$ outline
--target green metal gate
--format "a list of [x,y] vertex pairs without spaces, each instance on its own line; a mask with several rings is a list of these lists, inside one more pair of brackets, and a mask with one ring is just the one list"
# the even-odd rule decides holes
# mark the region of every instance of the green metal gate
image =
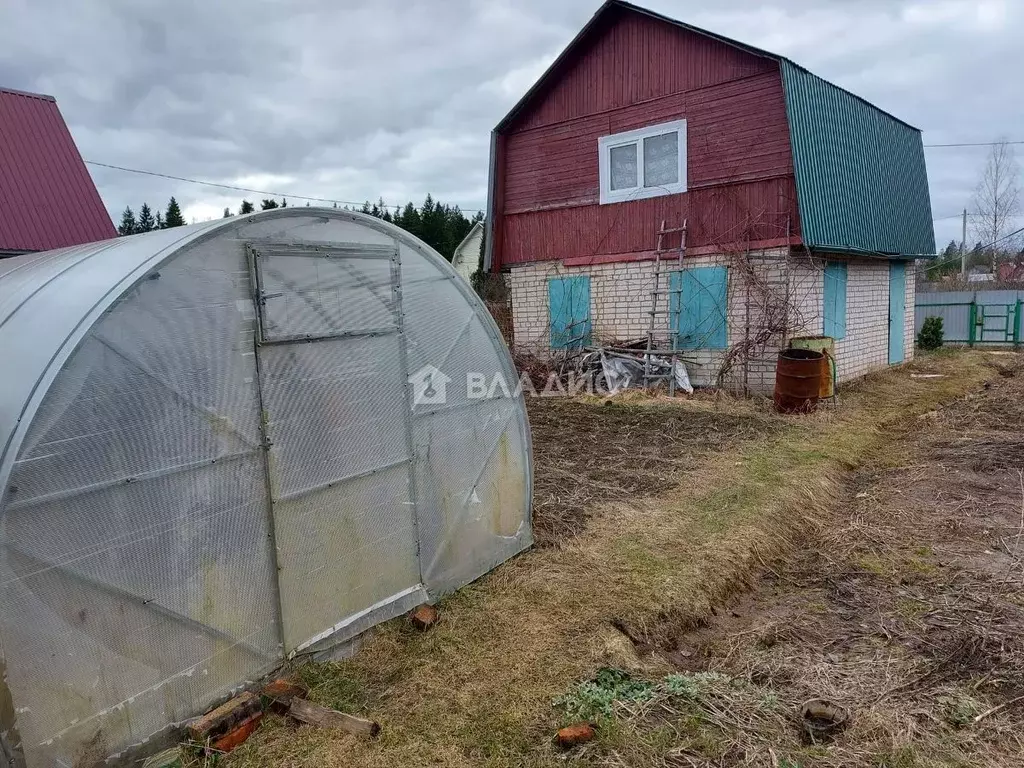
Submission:
[[1021,301],[1011,304],[971,304],[974,310],[973,315],[971,342],[996,343],[1019,343],[1020,331],[1019,313]]

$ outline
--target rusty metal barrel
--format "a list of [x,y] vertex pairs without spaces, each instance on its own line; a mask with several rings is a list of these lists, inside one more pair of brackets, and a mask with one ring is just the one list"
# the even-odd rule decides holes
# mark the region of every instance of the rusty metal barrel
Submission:
[[837,376],[835,353],[835,341],[832,337],[824,336],[804,336],[791,338],[789,343],[791,348],[810,349],[823,352],[822,371],[819,395],[820,399],[827,399],[833,397],[835,393],[835,383]]
[[790,348],[781,351],[777,363],[774,402],[776,409],[785,413],[808,413],[815,410],[819,399],[824,354],[817,350]]

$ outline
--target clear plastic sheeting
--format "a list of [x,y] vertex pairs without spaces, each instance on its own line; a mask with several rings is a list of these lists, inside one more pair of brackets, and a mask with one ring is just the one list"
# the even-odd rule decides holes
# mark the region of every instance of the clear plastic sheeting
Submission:
[[[599,357],[604,387],[609,395],[615,395],[625,389],[644,386],[645,356],[640,349],[633,355],[615,354],[599,349],[597,353]],[[690,395],[694,392],[685,364],[679,360],[673,360],[652,355],[650,365],[655,372],[671,372],[676,387]]]
[[524,403],[499,386],[485,398],[467,385],[473,379],[517,381],[510,358],[487,312],[439,255],[402,231],[370,217],[332,210],[288,209],[189,228],[172,238],[164,232],[7,261],[0,279],[0,334],[40,324],[32,297],[51,302],[70,289],[88,313],[38,330],[54,347],[1,389],[0,428],[2,499],[0,506],[0,754],[27,766],[92,765],[199,713],[299,652],[323,651],[423,601],[466,584],[530,544],[531,457]]

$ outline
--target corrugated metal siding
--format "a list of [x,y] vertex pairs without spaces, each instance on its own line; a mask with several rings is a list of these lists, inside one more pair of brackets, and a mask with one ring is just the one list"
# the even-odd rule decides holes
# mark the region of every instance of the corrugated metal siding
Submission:
[[667,94],[690,90],[776,69],[776,63],[769,58],[756,56],[715,40],[626,9],[612,7],[594,27],[582,50],[571,58],[552,79],[548,89],[539,93],[529,108],[509,127],[508,132],[547,125],[656,98]]
[[784,59],[781,64],[791,136],[804,244],[825,250],[910,255],[934,254],[935,247],[925,163],[920,132]]
[[[502,264],[553,258],[572,258],[652,250],[662,218],[677,224],[689,218],[688,245],[695,247],[747,240],[774,240],[799,231],[792,160],[781,78],[777,70],[686,92],[670,94],[635,105],[507,135],[503,141],[500,160],[504,182],[498,240]],[[600,207],[597,140],[601,136],[680,118],[687,119],[689,193]]]
[[54,100],[49,97],[0,89],[0,249],[35,251],[59,248],[115,237],[116,231]]

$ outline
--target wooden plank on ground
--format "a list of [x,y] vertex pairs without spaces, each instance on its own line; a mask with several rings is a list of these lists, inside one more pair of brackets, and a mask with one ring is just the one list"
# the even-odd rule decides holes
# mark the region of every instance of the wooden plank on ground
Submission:
[[301,722],[313,726],[327,728],[339,728],[355,734],[376,737],[380,730],[380,725],[375,722],[314,704],[302,698],[294,698],[291,702],[289,712],[292,717]]

